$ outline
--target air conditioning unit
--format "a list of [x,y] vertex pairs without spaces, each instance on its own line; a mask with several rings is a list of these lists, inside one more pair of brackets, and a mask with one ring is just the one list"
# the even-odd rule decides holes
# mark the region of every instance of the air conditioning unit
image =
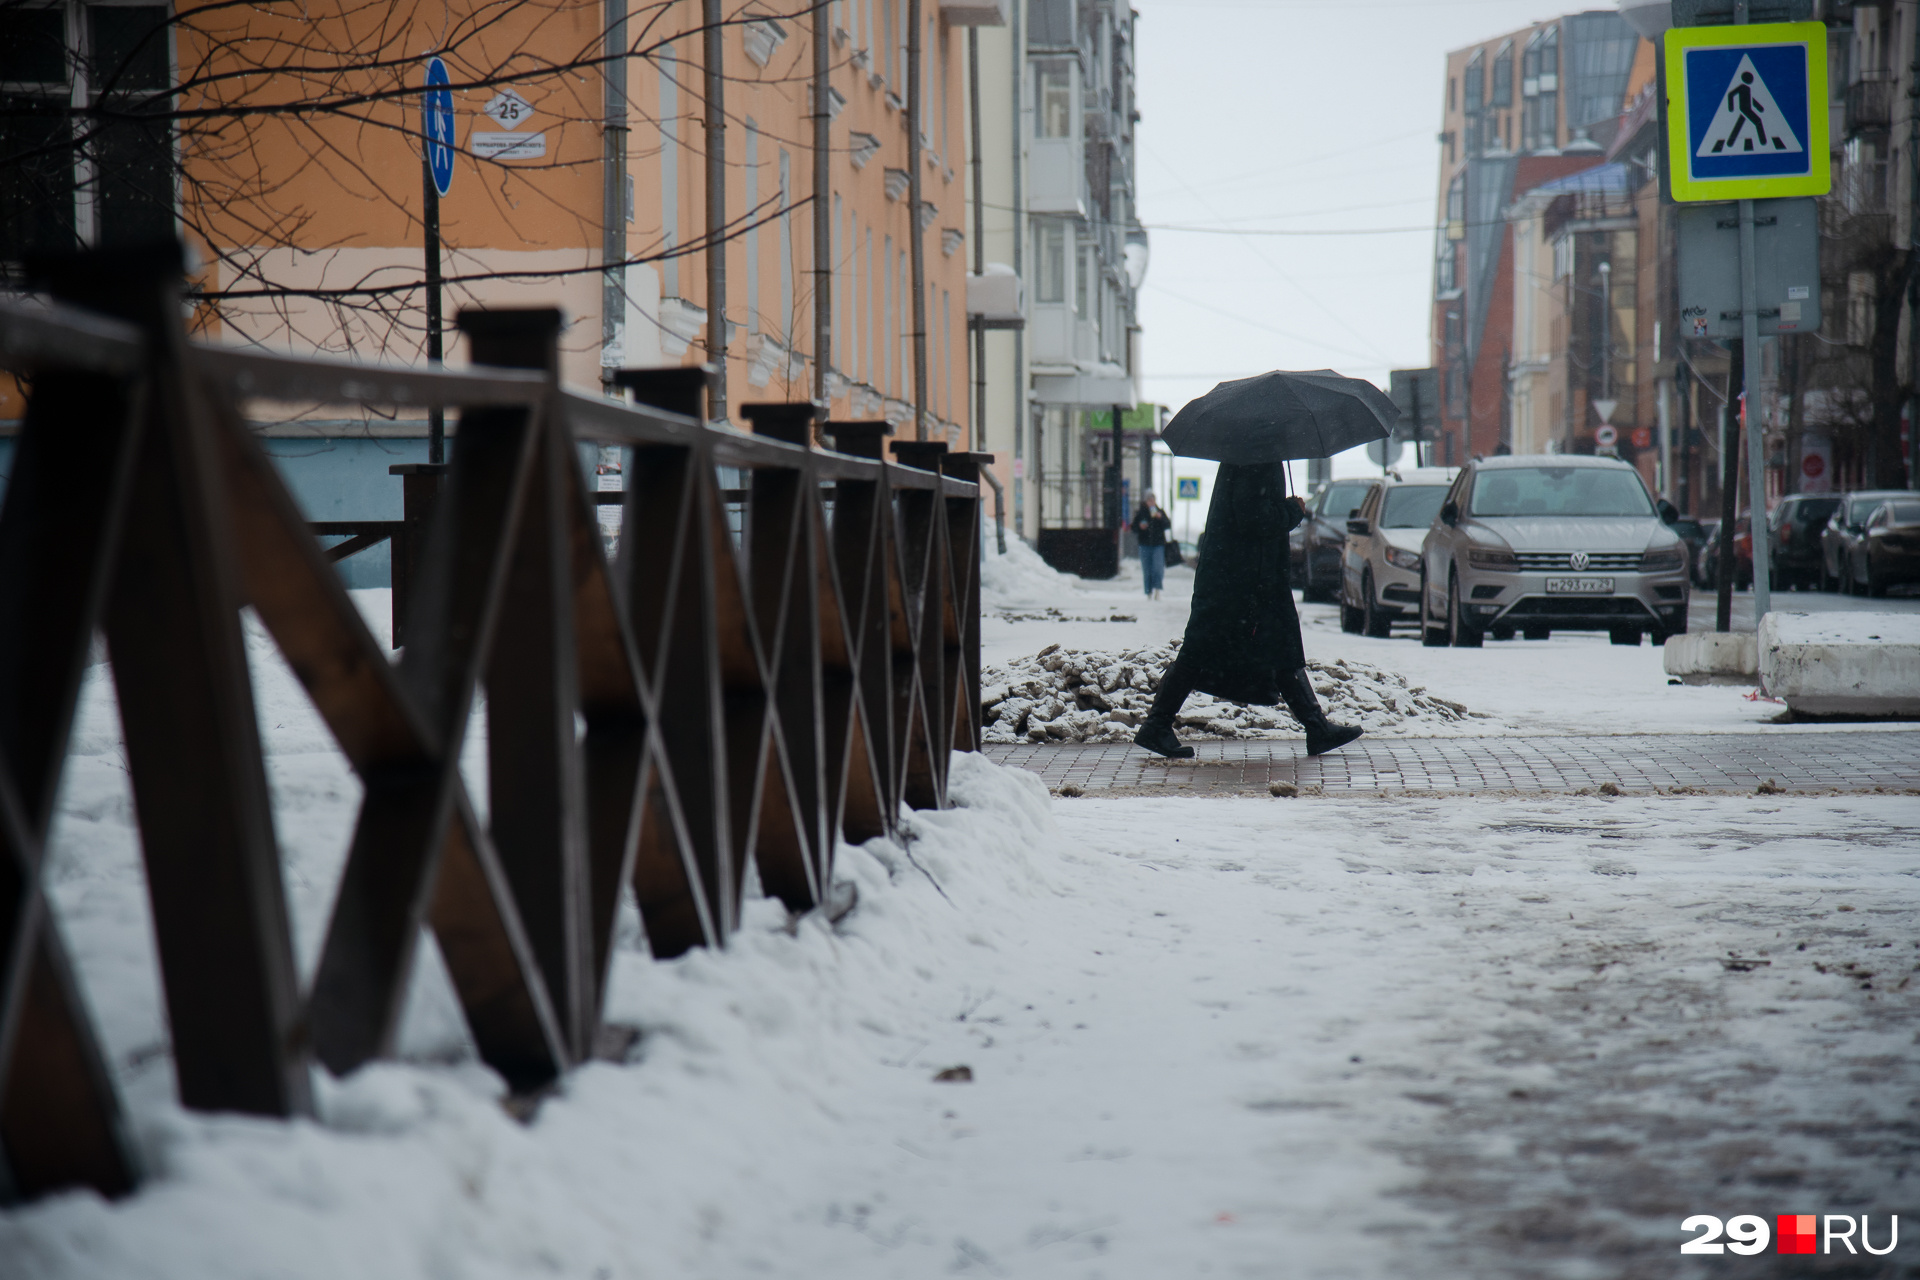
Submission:
[[991,327],[1015,327],[1024,320],[1024,300],[1021,278],[1006,264],[988,263],[981,274],[968,273],[966,299],[968,316]]
[[939,0],[939,10],[950,26],[1005,26],[1008,21],[1007,0]]

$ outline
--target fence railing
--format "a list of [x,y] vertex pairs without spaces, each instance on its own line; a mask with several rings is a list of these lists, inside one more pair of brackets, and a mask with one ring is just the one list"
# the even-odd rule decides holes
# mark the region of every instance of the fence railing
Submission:
[[[466,312],[473,371],[373,368],[196,345],[185,337],[178,251],[85,254],[38,267],[48,304],[0,303],[0,358],[27,376],[27,410],[0,521],[0,1148],[11,1197],[82,1184],[116,1195],[139,1180],[112,1079],[41,888],[41,866],[92,636],[104,632],[123,730],[181,1102],[194,1108],[290,1117],[310,1110],[310,1065],[343,1073],[391,1051],[421,926],[433,929],[480,1054],[518,1091],[536,1090],[594,1051],[621,887],[631,884],[654,955],[722,944],[736,925],[750,857],[764,889],[797,913],[828,903],[835,843],[889,833],[901,808],[943,805],[949,749],[978,749],[980,457],[903,440],[884,461],[885,423],[825,423],[838,451],[815,449],[813,403],[746,406],[753,434],[704,423],[702,370],[633,370],[619,376],[638,404],[570,393],[559,385],[556,311]],[[407,473],[407,516],[379,535],[395,537],[398,660],[374,638],[241,412],[248,399],[460,410],[447,465]],[[316,972],[303,983],[294,959],[240,614],[252,606],[365,787]],[[576,446],[586,441],[628,449],[620,550],[608,560]],[[483,822],[457,764],[476,695],[487,706],[488,801]],[[722,489],[720,467],[744,469],[746,488]]]

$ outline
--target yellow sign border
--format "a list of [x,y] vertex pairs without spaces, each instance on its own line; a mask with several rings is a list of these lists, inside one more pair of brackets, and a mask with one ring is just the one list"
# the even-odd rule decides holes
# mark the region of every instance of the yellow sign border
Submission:
[[[1832,190],[1826,26],[1819,22],[1800,22],[1669,28],[1664,38],[1665,103],[1669,190],[1675,202],[1695,202],[1824,195]],[[1774,45],[1801,44],[1807,47],[1808,65],[1809,135],[1804,144],[1813,161],[1806,175],[1731,179],[1694,180],[1691,176],[1691,134],[1687,112],[1685,57],[1687,50],[1706,47]]]

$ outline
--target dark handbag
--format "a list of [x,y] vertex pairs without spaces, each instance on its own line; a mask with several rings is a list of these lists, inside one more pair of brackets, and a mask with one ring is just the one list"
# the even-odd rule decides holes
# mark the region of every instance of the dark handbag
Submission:
[[1164,545],[1164,552],[1163,563],[1167,566],[1180,565],[1184,563],[1179,544],[1177,540],[1168,537]]

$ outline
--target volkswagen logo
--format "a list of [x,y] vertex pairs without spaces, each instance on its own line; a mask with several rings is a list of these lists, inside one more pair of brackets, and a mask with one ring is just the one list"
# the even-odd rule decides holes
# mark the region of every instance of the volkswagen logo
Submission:
[[1584,551],[1575,551],[1570,556],[1570,568],[1575,572],[1585,571],[1589,565],[1589,555]]

